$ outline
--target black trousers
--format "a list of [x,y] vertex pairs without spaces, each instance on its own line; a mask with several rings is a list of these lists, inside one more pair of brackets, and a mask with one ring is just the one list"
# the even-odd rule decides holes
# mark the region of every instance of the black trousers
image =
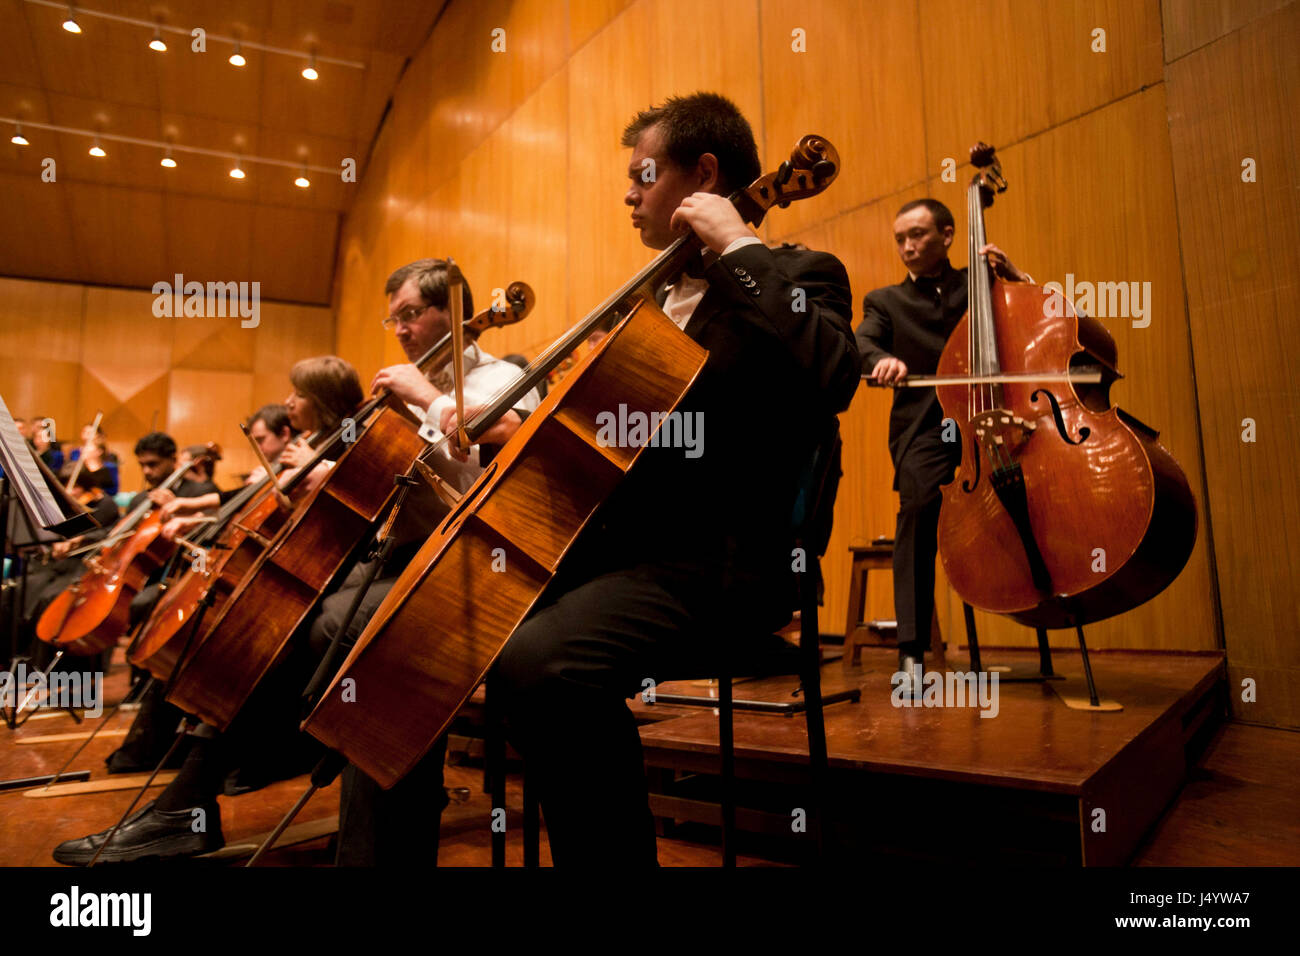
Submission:
[[[336,863],[341,866],[436,865],[441,813],[448,801],[444,787],[444,768],[447,744],[445,735],[437,741],[426,756],[399,782],[386,791],[352,764],[343,771],[340,802],[340,828]],[[320,657],[340,626],[371,565],[367,562],[354,567],[338,590],[326,597],[311,627],[310,642],[315,654]],[[382,569],[361,603],[343,641],[344,648],[353,645],[397,579],[395,564],[404,565],[404,560]]]
[[935,571],[938,520],[941,508],[941,486],[950,482],[961,457],[961,440],[942,441],[942,427],[920,431],[895,464],[900,506],[897,516],[893,560],[893,584],[899,651],[920,658],[930,645],[930,627],[934,609]]
[[602,574],[571,587],[551,587],[542,604],[511,636],[490,677],[489,693],[502,703],[509,739],[526,759],[528,772],[538,786],[554,862],[559,865],[600,866],[652,866],[657,864],[655,831],[649,805],[639,732],[625,700],[664,680],[717,676],[719,663],[743,645],[746,651],[770,635],[745,623],[754,606],[728,599],[725,593],[706,584],[707,577],[664,566],[647,564]]

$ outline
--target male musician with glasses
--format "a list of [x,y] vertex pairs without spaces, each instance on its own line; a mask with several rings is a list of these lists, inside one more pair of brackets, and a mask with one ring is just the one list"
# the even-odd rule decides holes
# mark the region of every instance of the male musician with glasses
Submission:
[[[225,732],[196,737],[175,780],[150,804],[123,825],[99,858],[106,863],[187,857],[217,849],[224,845],[216,797],[223,792],[244,792],[271,781],[249,768],[227,784],[227,775],[269,734],[297,733],[300,695],[372,569],[366,560],[351,568],[339,589],[324,597],[289,659],[265,678]],[[404,780],[386,792],[352,765],[343,772],[337,861],[339,865],[422,866],[436,863],[440,814],[448,802],[443,786],[444,736]],[[446,260],[422,259],[397,269],[385,284],[389,313],[381,322],[393,332],[411,362],[387,367],[375,374],[371,390],[388,389],[424,422],[420,435],[430,442],[455,426],[454,391],[448,365],[425,376],[414,363],[447,334],[450,318]],[[448,506],[422,483],[413,487],[392,530],[393,549],[363,598],[341,642],[345,648],[355,641],[414,553],[448,513]],[[457,491],[466,491],[482,470],[481,451],[485,458],[512,435],[539,401],[531,390],[469,450],[453,456],[447,445],[426,459],[431,468]],[[467,416],[520,376],[519,367],[494,358],[473,343],[466,347],[464,392]],[[108,830],[61,844],[53,855],[58,862],[85,866],[108,835]],[[464,319],[474,314],[469,283],[463,285]],[[196,809],[203,809],[207,830],[197,834],[192,827]],[[291,761],[282,748],[276,755],[281,766]],[[298,733],[296,743],[319,747]]]
[[689,228],[712,254],[661,291],[665,315],[709,352],[706,364],[679,407],[684,415],[703,414],[706,439],[702,456],[687,457],[681,448],[647,447],[624,481],[584,530],[534,611],[514,632],[496,663],[488,693],[503,695],[511,740],[526,758],[530,778],[538,782],[554,863],[618,869],[658,863],[638,730],[624,699],[641,692],[645,681],[714,676],[723,657],[762,644],[790,619],[797,586],[792,568],[790,518],[801,472],[811,458],[822,425],[847,407],[859,381],[860,362],[850,324],[851,294],[844,266],[830,254],[762,244],[725,197],[757,180],[761,170],[752,128],[734,104],[718,94],[696,93],[639,113],[624,131],[623,145],[631,149],[625,202],[644,245],[661,251]]
[[[902,387],[896,390],[892,404],[888,444],[895,471],[894,488],[899,494],[893,557],[893,579],[900,672],[909,676],[913,693],[920,695],[924,655],[931,642],[930,625],[934,611],[935,564],[942,485],[949,483],[961,458],[961,437],[956,428],[944,429],[941,407],[934,388]],[[910,374],[934,374],[948,337],[967,310],[967,268],[953,269],[947,257],[956,229],[951,210],[938,201],[927,197],[903,204],[893,223],[895,248],[909,275],[899,284],[874,290],[864,297],[863,319],[855,332],[865,374],[883,385],[897,386]],[[1013,281],[1031,281],[993,244],[980,248],[1000,276]]]

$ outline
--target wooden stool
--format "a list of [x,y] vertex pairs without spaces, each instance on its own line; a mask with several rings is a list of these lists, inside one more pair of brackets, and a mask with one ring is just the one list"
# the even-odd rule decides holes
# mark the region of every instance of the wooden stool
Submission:
[[[849,546],[851,561],[848,610],[842,662],[844,667],[860,665],[860,654],[862,646],[897,646],[896,622],[867,621],[862,618],[868,605],[870,571],[892,571],[893,539],[882,536],[874,539],[870,544],[856,543]],[[930,651],[942,657],[943,644],[936,606],[932,613]],[[892,639],[885,634],[890,629],[895,635]]]

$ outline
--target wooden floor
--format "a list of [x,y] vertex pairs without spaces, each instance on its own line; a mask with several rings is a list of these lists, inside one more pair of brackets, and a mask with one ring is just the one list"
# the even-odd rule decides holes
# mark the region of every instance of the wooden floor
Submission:
[[[1295,811],[1300,795],[1300,734],[1229,723],[1215,732],[1187,783],[1131,860],[1135,865],[1300,865],[1300,822]],[[110,826],[132,800],[132,793],[116,792],[37,799],[13,791],[0,793],[0,866],[54,866],[50,854],[57,843]],[[889,715],[878,706],[844,705],[827,713],[834,755],[837,740],[850,742],[839,753],[859,748],[858,762],[887,763],[897,770],[918,770],[910,764],[927,763],[949,776],[986,773],[955,752],[928,750],[922,759],[890,744]],[[445,866],[487,866],[490,861],[490,800],[483,792],[480,766],[448,766],[446,780],[454,800],[443,815],[439,863]],[[18,740],[81,729],[66,715],[32,720],[16,732],[0,727],[0,780],[52,772],[72,754],[76,742],[20,745]],[[229,845],[267,832],[307,784],[303,777],[248,794],[220,799],[223,828]],[[1089,755],[1074,748],[1056,750],[1046,727],[1035,751],[988,739],[988,747],[1007,749],[983,754],[1002,762],[999,774],[1029,773],[1054,779],[1053,786],[1074,786]],[[1136,726],[1142,706],[1154,706],[1161,678],[1126,686],[1110,668],[1111,655],[1097,655],[1103,693],[1125,697],[1127,717],[1107,726],[1107,734],[1089,736],[1089,747],[1112,748],[1129,720]],[[712,828],[689,830],[690,839],[660,839],[659,858],[664,866],[719,866],[720,858]],[[270,852],[263,862],[275,866],[319,866],[331,863],[328,838],[320,838]],[[738,747],[781,750],[780,734],[801,736],[802,719],[751,715],[746,719],[766,722],[766,743],[750,739],[738,721]],[[507,793],[507,863],[521,866],[522,799],[518,776],[511,775]],[[103,778],[103,760],[121,739],[100,737],[92,743],[73,765]],[[298,818],[300,822],[323,821],[337,813],[338,784],[317,794]],[[1004,708],[1014,695],[1052,695],[1040,685],[1002,685]],[[116,667],[107,681],[106,696],[114,702],[125,688],[125,670]],[[644,728],[649,747],[660,746],[671,722],[662,719]],[[706,725],[717,725],[710,712],[678,715],[707,737]],[[902,716],[919,727],[940,718],[935,712],[917,711]],[[773,865],[757,856],[741,856],[740,865]],[[108,729],[128,727],[131,715],[120,714]],[[827,667],[827,685],[834,686],[838,663]],[[1018,770],[1012,752],[1022,753],[1027,769]],[[1077,718],[1061,709],[1055,719],[1066,723]],[[542,864],[551,863],[543,834]],[[1054,754],[1050,767],[1044,767],[1043,752]],[[1117,715],[1085,715],[1090,721]]]

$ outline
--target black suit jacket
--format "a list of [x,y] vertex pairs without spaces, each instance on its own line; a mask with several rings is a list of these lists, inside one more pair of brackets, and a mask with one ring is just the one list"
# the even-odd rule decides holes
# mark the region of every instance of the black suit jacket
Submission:
[[[909,275],[902,283],[873,290],[864,297],[863,318],[855,333],[863,361],[862,372],[868,374],[881,359],[892,356],[904,361],[910,374],[934,374],[948,337],[967,310],[967,268],[955,270],[945,258],[938,277],[921,277],[917,282]],[[920,431],[940,426],[943,415],[933,388],[902,388],[895,391],[890,419],[889,448],[896,469],[908,446]]]
[[664,563],[684,569],[700,581],[754,607],[766,619],[789,612],[791,511],[800,479],[827,419],[847,408],[858,383],[861,363],[851,328],[852,299],[847,273],[837,258],[825,253],[754,243],[713,262],[703,272],[710,285],[684,332],[710,352],[704,368],[678,410],[703,416],[703,454],[688,459],[681,448],[648,447],[602,511],[600,521],[618,564]]

